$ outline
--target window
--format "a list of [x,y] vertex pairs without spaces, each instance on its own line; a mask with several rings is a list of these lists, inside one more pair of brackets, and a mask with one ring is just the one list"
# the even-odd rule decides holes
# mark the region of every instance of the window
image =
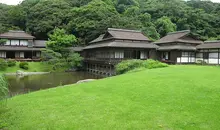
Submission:
[[139,58],[143,59],[147,59],[148,57],[148,52],[146,51],[141,51],[141,57]]
[[28,45],[28,41],[26,40],[20,40],[20,46],[27,46]]
[[7,41],[5,45],[10,45],[10,40],[7,40]]
[[209,59],[214,59],[212,58],[217,59],[218,59],[218,53],[209,53]]
[[162,52],[162,60],[169,60],[169,52]]
[[0,50],[0,57],[2,58],[6,58],[6,52],[1,52]]
[[128,50],[127,49],[124,53],[124,58],[127,58],[128,59],[132,58],[132,52]]
[[116,51],[115,54],[115,58],[124,58],[124,52],[122,51]]
[[189,55],[189,53],[187,52],[182,52],[182,57],[188,57]]
[[204,59],[208,59],[209,55],[208,51],[207,53],[206,51],[204,54],[203,52],[203,57]]
[[11,40],[11,44],[12,46],[16,46],[19,45],[19,40]]

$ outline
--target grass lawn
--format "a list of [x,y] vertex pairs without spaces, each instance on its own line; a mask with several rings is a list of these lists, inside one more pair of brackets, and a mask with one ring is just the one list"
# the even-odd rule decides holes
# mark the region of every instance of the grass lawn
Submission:
[[70,130],[75,129],[101,130],[110,129],[108,130],[117,129],[121,130],[126,129],[154,129],[177,130],[183,129],[190,130],[205,129],[216,130],[220,129],[220,67],[200,66],[170,66],[172,67],[157,69],[147,70],[140,72],[127,74],[83,84],[73,85],[40,91],[14,97],[7,101],[8,107],[7,111],[1,113],[0,117],[9,130],[16,130],[49,129],[53,130],[58,129],[62,130],[66,129]]
[[45,64],[47,63],[39,62],[28,62],[29,64],[29,68],[30,69],[26,70],[19,68],[19,61],[18,63],[17,61],[16,66],[12,67],[8,67],[5,71],[0,71],[0,73],[14,73],[18,70],[21,70],[27,72],[47,72],[52,70],[52,69],[51,65]]

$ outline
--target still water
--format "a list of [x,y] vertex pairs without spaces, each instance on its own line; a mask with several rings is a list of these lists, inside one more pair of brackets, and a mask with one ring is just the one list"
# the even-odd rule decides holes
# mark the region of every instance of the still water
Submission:
[[31,75],[22,77],[12,76],[7,76],[7,78],[9,85],[9,95],[12,96],[18,95],[40,90],[45,89],[56,87],[62,85],[66,85],[75,83],[79,81],[79,80],[90,79],[98,79],[101,77],[85,72],[73,72],[69,73],[52,73],[40,75]]

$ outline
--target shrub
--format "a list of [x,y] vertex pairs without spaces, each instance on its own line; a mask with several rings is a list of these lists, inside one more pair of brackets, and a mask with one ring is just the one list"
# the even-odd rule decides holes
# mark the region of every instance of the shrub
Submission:
[[10,59],[6,62],[8,63],[8,67],[11,67],[16,66],[16,61],[12,59]]
[[20,62],[19,67],[25,70],[28,70],[29,69],[28,62]]
[[138,68],[143,67],[144,63],[144,61],[140,60],[125,60],[127,61],[122,61],[122,62],[116,65],[116,73],[118,74],[122,74],[132,70],[136,68]]
[[168,64],[162,63],[162,62],[150,59],[145,62],[145,67],[149,69],[158,68],[168,67]]
[[207,64],[204,60],[198,60],[197,59],[196,64],[202,65]]
[[6,61],[7,60],[1,59],[0,60],[0,70],[3,71],[8,67],[8,65]]
[[135,72],[143,70],[147,68],[147,69],[160,68],[164,67],[168,67],[168,65],[164,63],[161,63],[161,62],[149,59],[149,60],[144,61],[140,60],[131,60],[123,61],[117,65],[116,66],[116,74],[123,74],[129,72],[129,73],[131,72]]

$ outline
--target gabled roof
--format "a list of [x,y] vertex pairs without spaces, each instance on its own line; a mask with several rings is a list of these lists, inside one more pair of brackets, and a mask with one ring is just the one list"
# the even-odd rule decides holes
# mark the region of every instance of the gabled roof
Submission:
[[162,38],[158,41],[154,42],[156,44],[171,43],[189,43],[196,44],[200,44],[204,43],[200,40],[198,40],[192,37],[191,34],[190,30],[185,30],[181,31],[173,32],[167,34],[166,36]]
[[21,31],[9,30],[11,31],[1,34],[0,33],[0,38],[11,39],[24,39],[31,40],[35,38],[35,37],[31,35],[24,32],[25,31]]
[[108,28],[107,32],[103,35],[101,35],[96,39],[90,42],[91,43],[96,43],[102,41],[104,41],[112,39],[127,40],[142,41],[150,41],[146,36],[145,37],[141,31],[133,30],[122,29]]
[[109,32],[113,37],[117,39],[132,40],[148,41],[150,41],[146,36],[145,37],[141,31],[133,30],[119,29],[109,28],[108,30],[108,34]]
[[199,45],[198,44],[197,49],[213,49],[220,48],[220,41],[205,41],[204,44]]

